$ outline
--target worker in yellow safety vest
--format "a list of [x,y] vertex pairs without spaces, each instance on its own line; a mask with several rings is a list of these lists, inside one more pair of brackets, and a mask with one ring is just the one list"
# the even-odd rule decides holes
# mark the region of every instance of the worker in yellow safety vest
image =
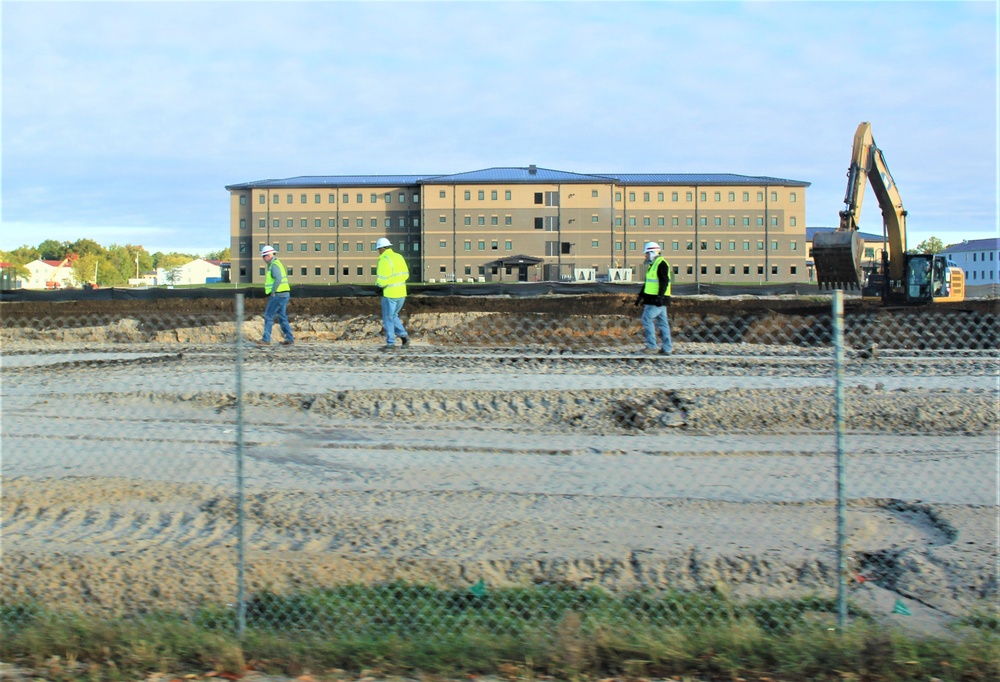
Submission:
[[294,342],[293,335],[287,314],[287,308],[290,297],[290,285],[285,268],[277,257],[274,247],[270,245],[265,245],[260,252],[266,265],[264,291],[268,298],[264,314],[263,338],[256,342],[258,346],[265,347],[270,346],[271,334],[275,317],[277,317],[283,337],[282,345],[291,346]]
[[409,335],[400,321],[399,314],[405,301],[406,293],[406,283],[410,274],[404,256],[393,251],[391,241],[384,237],[375,242],[379,257],[377,268],[377,282],[382,298],[382,319],[386,340],[384,350],[393,352],[396,348],[396,340],[398,336],[401,346],[406,347],[410,343]]
[[[669,263],[662,257],[660,244],[654,242],[647,242],[644,247],[647,268],[643,285],[635,300],[635,306],[644,305],[641,320],[644,333],[645,348],[640,352],[647,354],[670,355],[673,349],[666,306],[670,303],[672,280]],[[661,342],[657,345],[656,332],[659,331]]]

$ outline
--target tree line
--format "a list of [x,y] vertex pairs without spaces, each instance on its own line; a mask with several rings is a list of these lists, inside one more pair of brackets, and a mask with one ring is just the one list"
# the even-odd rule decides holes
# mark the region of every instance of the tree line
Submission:
[[0,250],[0,262],[11,263],[18,277],[27,277],[29,273],[25,266],[35,260],[68,261],[65,267],[70,267],[77,282],[82,283],[94,283],[101,287],[126,286],[130,278],[136,278],[138,274],[153,272],[159,268],[171,270],[198,258],[228,262],[230,258],[230,249],[226,248],[203,256],[173,252],[169,253],[157,252],[150,254],[143,246],[129,244],[121,245],[115,244],[105,247],[90,239],[79,239],[73,242],[50,240],[43,241],[36,246],[24,245],[9,251]]

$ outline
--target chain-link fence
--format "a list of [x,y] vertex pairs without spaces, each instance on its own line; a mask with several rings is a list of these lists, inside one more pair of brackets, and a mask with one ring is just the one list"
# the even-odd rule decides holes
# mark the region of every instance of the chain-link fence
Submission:
[[989,608],[997,599],[998,320],[992,310],[850,309],[842,318],[826,303],[744,313],[695,308],[671,314],[672,355],[646,355],[637,310],[611,299],[603,313],[535,312],[460,310],[403,315],[411,343],[385,353],[379,314],[299,314],[291,301],[295,345],[261,348],[261,303],[244,313],[240,296],[228,310],[172,313],[80,314],[64,307],[39,318],[5,303],[2,324],[3,628],[16,628],[42,611],[192,619],[234,628],[296,628],[345,632],[403,632],[441,638],[472,628],[502,634],[535,627],[556,637],[568,613],[599,616],[623,629],[750,618],[773,632],[810,618],[834,626],[845,617],[946,620]]

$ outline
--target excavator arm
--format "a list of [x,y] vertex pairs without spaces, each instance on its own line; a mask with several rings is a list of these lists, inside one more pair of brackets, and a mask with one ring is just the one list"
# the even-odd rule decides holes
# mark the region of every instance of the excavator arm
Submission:
[[906,242],[905,220],[906,214],[895,183],[890,173],[881,150],[874,143],[870,122],[862,122],[855,133],[844,208],[840,213],[840,223],[837,231],[817,234],[813,241],[813,256],[818,282],[821,287],[852,289],[860,287],[862,278],[861,258],[863,251],[863,242],[860,238],[858,225],[866,184],[870,182],[882,212],[884,229],[888,238],[889,263],[889,277],[895,281],[903,278],[905,267],[903,256]]

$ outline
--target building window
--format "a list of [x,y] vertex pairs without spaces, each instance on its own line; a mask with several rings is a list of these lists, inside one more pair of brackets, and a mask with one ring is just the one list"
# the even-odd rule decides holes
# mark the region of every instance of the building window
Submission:
[[763,216],[761,216],[757,218],[757,226],[759,227],[763,227],[764,225],[764,220]]
[[439,190],[439,198],[446,198],[446,191],[444,190]]
[[722,275],[721,266],[717,265],[716,265],[714,268],[714,274],[718,275]]
[[686,226],[690,226],[689,227],[693,226],[693,217],[688,216],[690,217],[686,217]]
[[797,274],[797,266],[793,265],[791,266],[790,267],[790,274],[793,275]]
[[491,200],[497,200],[498,198],[498,194],[497,190],[491,190]]
[[777,275],[778,273],[778,266],[776,265],[772,265],[771,268],[771,274],[773,275]]
[[704,251],[707,250],[708,244],[708,242],[704,240],[700,242],[700,250]]
[[686,274],[691,275],[693,274],[693,267],[692,265],[688,265],[686,268]]
[[485,250],[485,241],[483,240],[479,240],[478,243],[478,250],[482,251]]
[[592,198],[597,198],[599,195],[598,190],[592,190]]
[[757,265],[757,274],[759,275],[763,275],[764,273],[764,267],[763,265],[759,265],[758,267]]
[[717,239],[714,243],[714,247],[716,251],[717,251],[721,250],[722,246],[722,242],[718,240]]
[[672,217],[671,221],[671,225],[673,226],[677,226],[679,225],[679,221],[678,217]]
[[359,252],[363,252],[363,243],[361,242],[357,242],[356,245],[356,251]]
[[689,251],[693,251],[694,249],[694,242],[690,240],[686,242],[686,250]]
[[632,251],[636,251],[637,247],[637,246],[635,241],[630,241],[629,244],[629,250]]
[[796,203],[797,199],[797,193],[795,192],[791,192],[789,196],[789,199],[790,203]]
[[544,227],[544,222],[542,217],[535,217],[534,220],[534,229],[543,229]]
[[773,251],[777,251],[778,249],[778,241],[776,240],[772,240],[771,245],[771,250]]
[[240,219],[239,223],[240,229],[246,229],[247,226],[246,219]]
[[599,221],[599,216],[597,215],[592,215],[592,223],[598,223]]
[[447,246],[447,241],[445,240],[440,240],[439,245],[440,248],[446,248]]
[[678,251],[679,249],[679,242],[675,240],[673,241],[672,242],[672,250],[674,251]]
[[264,219],[259,219],[259,228],[266,228],[266,220]]
[[658,192],[657,197],[657,201],[659,202],[663,202],[664,200],[664,192],[660,191],[662,192]]
[[469,226],[471,226],[471,216],[466,215],[465,217],[464,215],[464,225]]
[[330,220],[329,218],[328,224],[329,228],[335,228],[336,226],[336,219],[331,218]]
[[622,219],[619,217],[615,219],[615,226],[617,227],[621,227],[622,225]]
[[728,243],[730,252],[731,251],[735,251],[736,249],[736,241],[731,239]]
[[644,217],[643,220],[643,226],[647,227],[650,226],[650,218],[648,217]]
[[493,215],[495,216],[491,216],[491,225],[495,225],[494,226],[498,225],[498,216]]
[[797,222],[796,217],[793,216],[789,218],[789,225],[794,228],[797,224]]
[[[777,192],[772,191],[771,196],[771,200],[772,202],[776,202],[778,201],[778,197]],[[777,274],[776,272],[773,274]]]
[[676,202],[679,200],[679,196],[678,192],[672,192],[671,195],[671,200],[672,202]]
[[742,195],[743,201],[745,202],[749,202],[749,192],[743,192]]
[[[706,192],[703,191],[699,193],[699,200],[702,202],[708,201],[707,200]],[[704,272],[701,274],[705,274]]]
[[266,199],[264,194],[260,194],[262,195],[259,195],[259,204],[264,204],[266,203]]
[[343,242],[342,245],[342,251],[346,252],[350,250],[349,247],[349,242]]
[[764,250],[764,241],[762,240],[758,240],[757,243],[757,250],[762,251],[760,250]]
[[512,249],[512,241],[510,240],[506,240],[505,243],[505,250],[507,251],[511,251]]
[[621,251],[622,249],[622,242],[620,241],[616,241],[615,244],[615,251]]
[[469,240],[465,240],[464,243],[464,250],[466,251],[470,251],[472,250],[471,241]]
[[634,191],[630,191],[629,194],[629,201],[634,203],[636,200],[636,194]]
[[750,267],[746,265],[744,266],[743,267],[743,274],[745,275],[749,275],[750,273]]
[[643,201],[645,202],[649,202],[650,198],[650,193],[648,192],[644,192],[643,195]]
[[509,226],[512,225],[512,216],[508,215],[506,216],[505,217],[505,225]]
[[363,268],[362,266],[358,266],[356,269],[356,274],[359,276],[363,276],[364,272],[363,273]]
[[749,240],[744,240],[743,243],[743,250],[745,251],[749,251],[750,249],[750,244]]
[[657,221],[657,225],[660,226],[664,226],[665,224],[665,218],[661,216],[659,216]]
[[598,248],[599,246],[599,240],[592,240],[592,248]]
[[736,266],[732,265],[730,265],[728,271],[730,276],[731,275],[735,275],[736,273]]
[[622,195],[620,191],[619,192],[615,192],[615,200],[616,202],[620,202],[622,199]]
[[359,229],[364,227],[364,222],[363,218],[357,218],[356,221],[356,225]]
[[492,240],[491,243],[491,250],[498,250],[498,240]]
[[702,216],[699,218],[699,222],[700,226],[707,226],[707,217]]
[[534,204],[539,205],[543,204],[543,193],[539,192],[535,192],[537,193],[534,193]]
[[743,216],[743,226],[745,227],[749,227],[750,225],[750,218],[745,216],[744,218]]
[[505,200],[509,200],[508,201],[512,199],[512,194],[510,190],[505,190]]
[[439,218],[439,222],[442,223],[446,223],[447,221],[447,217],[444,215],[440,215]]
[[477,219],[477,224],[481,226],[485,226],[485,217],[480,215]]
[[342,225],[344,228],[348,228],[350,223],[348,218],[343,218],[342,221]]

